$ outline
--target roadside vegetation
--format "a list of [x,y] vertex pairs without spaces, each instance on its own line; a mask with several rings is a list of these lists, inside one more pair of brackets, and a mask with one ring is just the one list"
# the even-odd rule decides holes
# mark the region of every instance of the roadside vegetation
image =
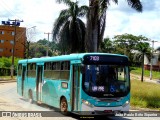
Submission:
[[[135,67],[131,67],[131,74],[140,75],[142,74],[142,68]],[[157,80],[160,79],[160,72],[158,71],[152,71],[152,78]],[[150,70],[144,70],[144,77],[148,77],[149,79],[150,75]]]
[[[6,76],[10,75],[10,68],[12,64],[12,57],[6,58],[8,57],[4,57],[0,58],[0,76]],[[22,58],[16,58],[15,56],[14,61],[14,74],[16,74],[16,68],[17,70],[18,61]]]
[[160,85],[158,84],[150,83],[146,82],[142,82],[138,80],[132,80],[131,83],[131,105],[132,107],[145,108],[156,109],[160,110]]

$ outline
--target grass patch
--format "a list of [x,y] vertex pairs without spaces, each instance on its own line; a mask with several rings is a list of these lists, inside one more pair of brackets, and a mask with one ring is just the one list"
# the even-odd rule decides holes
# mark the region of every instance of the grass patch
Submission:
[[142,83],[141,81],[137,80],[132,80],[131,83],[131,106],[145,108],[150,108],[159,109],[160,111],[160,85],[158,84],[151,83],[145,82]]
[[[142,72],[142,68],[135,67],[131,67],[131,72],[132,74],[141,75]],[[155,79],[160,79],[160,72],[154,71],[152,71],[152,78]],[[144,70],[144,76],[146,77],[150,77],[150,71],[148,70]]]
[[[11,79],[11,76],[0,76],[0,79],[9,79],[7,80]],[[16,79],[16,76],[13,76],[13,79]]]

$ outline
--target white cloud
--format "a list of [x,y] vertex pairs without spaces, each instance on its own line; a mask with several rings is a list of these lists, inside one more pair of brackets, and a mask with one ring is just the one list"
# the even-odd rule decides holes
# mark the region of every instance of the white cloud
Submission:
[[[136,35],[142,35],[152,40],[160,41],[159,31],[160,25],[159,20],[160,22],[160,15],[159,17],[160,11],[160,7],[159,9],[160,3],[160,1],[156,1],[142,0],[143,6],[143,12],[141,13],[139,13],[132,9],[125,3],[123,3],[127,1],[120,2],[122,1],[119,1],[119,5],[110,4],[112,5],[108,7],[110,8],[109,9],[107,13],[107,23],[106,27],[105,36],[110,37],[112,38],[114,35],[128,33]],[[160,43],[156,43],[155,46],[156,47],[160,46]]]
[[[45,38],[47,38],[47,36],[44,36],[44,32],[51,32],[52,30],[53,24],[55,20],[58,16],[59,15],[59,11],[65,8],[66,6],[62,4],[57,4],[55,1],[51,0],[46,0],[48,1],[42,0],[4,0],[6,1],[2,0],[2,1],[0,4],[1,5],[3,5],[0,10],[0,13],[5,13],[3,20],[13,19],[19,19],[25,21],[20,25],[27,28],[33,27],[31,26],[36,26],[37,36],[36,35],[37,40]],[[1,18],[3,17],[0,14]],[[7,4],[8,3],[10,4]]]

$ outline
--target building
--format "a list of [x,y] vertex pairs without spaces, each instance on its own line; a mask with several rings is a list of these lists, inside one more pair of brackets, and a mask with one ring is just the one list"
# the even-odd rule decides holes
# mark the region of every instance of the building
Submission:
[[[152,62],[152,70],[155,71],[160,71],[160,60],[159,62],[160,56],[160,51],[156,51],[153,55]],[[150,70],[151,64],[151,60],[150,60],[145,56],[144,62],[144,66],[145,70]]]
[[[24,58],[25,56],[25,50],[26,34],[26,28],[22,27],[20,27],[16,26],[16,37],[15,34],[15,26],[9,25],[0,25],[0,57],[11,57],[13,53],[13,49],[14,43],[15,45],[14,54],[15,57],[20,58]],[[14,42],[14,36],[15,38],[15,43]]]

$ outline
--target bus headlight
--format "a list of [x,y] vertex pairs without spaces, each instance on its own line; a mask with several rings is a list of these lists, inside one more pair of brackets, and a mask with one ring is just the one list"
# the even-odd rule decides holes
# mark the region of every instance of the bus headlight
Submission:
[[82,99],[82,103],[83,103],[88,106],[90,107],[94,107],[94,105],[93,105],[89,102],[85,100]]
[[129,101],[126,101],[125,104],[122,105],[122,107],[126,107],[129,103]]

